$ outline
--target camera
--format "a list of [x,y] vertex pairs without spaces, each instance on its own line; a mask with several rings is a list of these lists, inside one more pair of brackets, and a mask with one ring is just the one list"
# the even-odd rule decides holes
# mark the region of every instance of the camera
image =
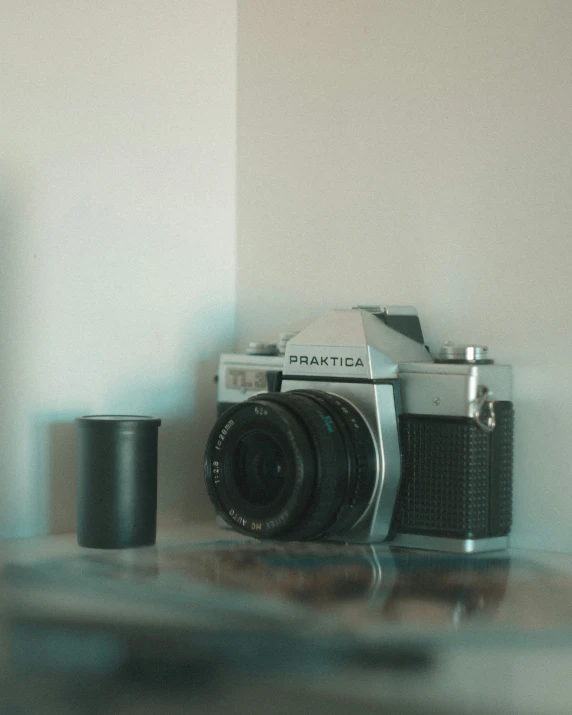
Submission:
[[205,482],[218,516],[240,533],[261,538],[292,540],[329,540],[356,543],[390,542],[396,546],[466,553],[506,549],[512,518],[513,408],[511,397],[512,369],[492,362],[485,346],[445,343],[434,360],[425,344],[417,310],[407,306],[361,306],[353,309],[331,311],[298,333],[284,337],[281,352],[276,345],[250,344],[248,354],[222,354],[219,365],[217,394],[219,416],[206,444]]

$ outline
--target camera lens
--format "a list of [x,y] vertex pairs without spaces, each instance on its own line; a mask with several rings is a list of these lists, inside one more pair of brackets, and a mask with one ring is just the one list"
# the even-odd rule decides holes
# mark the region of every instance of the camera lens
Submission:
[[217,421],[207,443],[205,462],[205,479],[209,495],[218,512],[237,530],[259,537],[298,540],[341,534],[359,518],[371,499],[377,475],[377,453],[371,432],[358,410],[342,397],[316,390],[301,390],[289,392],[258,395],[229,409]]
[[238,492],[247,502],[257,505],[263,505],[273,501],[277,498],[285,485],[284,474],[284,453],[276,439],[260,430],[256,430],[246,433],[235,447],[233,471]]

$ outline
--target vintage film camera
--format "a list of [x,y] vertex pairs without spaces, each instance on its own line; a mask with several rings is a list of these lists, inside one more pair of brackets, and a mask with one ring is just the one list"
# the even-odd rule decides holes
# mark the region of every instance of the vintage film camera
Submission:
[[[221,355],[218,378],[219,416],[206,446],[205,475],[207,489],[218,515],[239,532],[261,538],[296,540],[316,539],[363,543],[390,541],[399,546],[470,553],[506,548],[512,519],[513,406],[511,400],[512,367],[492,363],[485,347],[445,344],[434,361],[425,346],[417,312],[414,308],[393,306],[333,310],[291,338],[285,346],[285,355]],[[272,346],[257,346],[270,354]]]

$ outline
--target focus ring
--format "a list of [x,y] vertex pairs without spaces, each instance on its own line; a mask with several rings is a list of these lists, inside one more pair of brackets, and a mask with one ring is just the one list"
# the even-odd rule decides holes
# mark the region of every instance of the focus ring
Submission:
[[304,423],[315,449],[316,477],[312,499],[302,518],[298,524],[277,537],[291,540],[303,540],[315,538],[333,522],[342,504],[347,490],[348,476],[350,467],[343,437],[333,416],[322,409],[316,411],[315,402],[308,399],[307,395],[295,392],[286,393],[269,393],[255,398],[261,402],[278,403],[292,411],[300,421]]
[[368,426],[361,414],[350,402],[334,394],[315,390],[298,392],[322,404],[326,404],[335,416],[346,443],[346,450],[350,461],[348,490],[344,502],[344,506],[352,508],[343,510],[333,525],[332,533],[342,532],[353,525],[355,518],[361,516],[363,510],[371,500],[377,477],[377,455],[372,436]]

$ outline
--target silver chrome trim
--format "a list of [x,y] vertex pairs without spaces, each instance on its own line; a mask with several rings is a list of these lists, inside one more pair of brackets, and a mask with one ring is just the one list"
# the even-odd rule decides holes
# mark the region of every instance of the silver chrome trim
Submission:
[[273,343],[250,342],[246,349],[246,355],[267,356],[276,356],[278,353],[278,348],[277,344]]
[[507,549],[509,545],[509,536],[477,539],[461,539],[420,535],[403,533],[404,534],[397,534],[394,539],[388,542],[388,546],[393,546],[426,550],[442,551],[456,553],[479,553],[493,551],[498,551]]
[[284,365],[284,376],[303,377],[310,379],[314,376],[334,378],[390,379],[398,376],[398,362],[430,361],[431,357],[426,348],[414,340],[389,327],[370,312],[363,310],[333,310],[310,324],[287,343]]
[[510,401],[512,397],[512,370],[510,366],[497,365],[412,363],[400,363],[399,370],[405,413],[426,415],[457,416],[475,418],[479,413],[479,406],[483,393],[492,393],[496,401]]
[[383,314],[387,316],[413,316],[418,317],[418,310],[413,306],[392,305],[388,306],[374,305],[358,305],[352,307],[352,310],[362,310],[376,314]]
[[345,541],[370,542],[379,542],[386,538],[390,527],[401,478],[401,456],[399,447],[398,420],[393,386],[389,384],[375,384],[374,389],[376,418],[370,424],[375,426],[379,452],[379,475],[369,507],[362,517],[345,535]]
[[414,306],[394,305],[386,306],[382,309],[384,313],[389,316],[418,316],[418,311]]
[[480,345],[470,345],[458,344],[451,342],[447,342],[441,346],[438,355],[439,361],[453,361],[460,360],[473,363],[480,360],[484,360],[488,359],[488,347]]

